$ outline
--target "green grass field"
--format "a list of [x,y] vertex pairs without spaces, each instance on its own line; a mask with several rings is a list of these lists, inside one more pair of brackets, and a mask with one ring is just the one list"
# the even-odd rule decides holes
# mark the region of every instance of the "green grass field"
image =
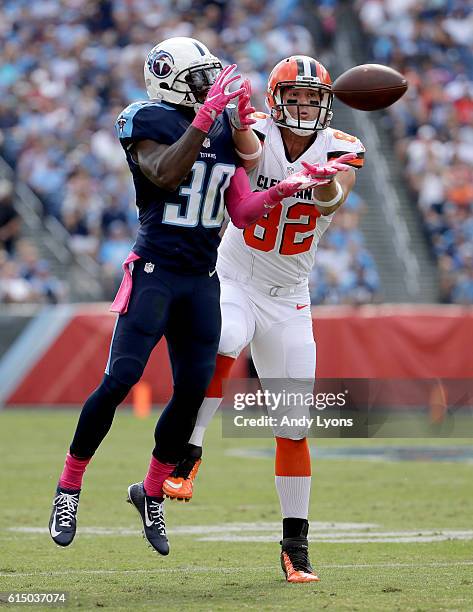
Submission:
[[[78,414],[74,411],[7,411],[0,414],[1,484],[0,495],[0,591],[32,592],[67,591],[70,595],[69,606],[89,610],[103,607],[118,610],[145,609],[190,610],[396,610],[403,611],[473,610],[473,538],[473,492],[473,463],[416,461],[391,462],[356,459],[315,459],[311,510],[312,532],[311,558],[321,577],[319,584],[287,585],[279,568],[278,524],[281,518],[273,481],[273,459],[269,451],[253,458],[252,452],[272,448],[272,440],[222,439],[219,419],[212,423],[194,500],[190,504],[167,503],[167,518],[172,553],[166,559],[150,551],[141,537],[137,512],[125,502],[127,485],[143,478],[149,459],[155,417],[140,422],[125,412],[117,414],[114,426],[87,471],[80,505],[78,534],[70,549],[55,547],[46,531],[55,485]],[[472,447],[469,440],[379,440],[311,440],[316,455],[319,450],[341,447],[418,446]],[[5,609],[20,609],[6,603]]]

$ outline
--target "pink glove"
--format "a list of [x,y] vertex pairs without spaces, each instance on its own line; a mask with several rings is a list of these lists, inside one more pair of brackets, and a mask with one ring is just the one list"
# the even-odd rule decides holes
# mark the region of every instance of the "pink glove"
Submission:
[[328,184],[333,179],[329,178],[315,178],[311,175],[308,175],[307,170],[303,170],[288,177],[273,187],[268,190],[270,202],[275,201],[273,206],[283,199],[292,196],[299,191],[314,187]]
[[216,117],[222,113],[229,102],[236,97],[245,93],[245,87],[232,92],[224,91],[229,87],[231,83],[240,79],[240,75],[231,76],[236,69],[236,63],[223,69],[220,73],[208,92],[204,103],[197,113],[192,123],[194,127],[206,133],[209,131]]
[[[318,164],[310,164],[306,162],[301,162],[304,167],[303,173],[307,176],[316,179],[328,179],[322,184],[326,184],[332,180],[338,172],[348,171],[351,167],[345,164],[344,162],[348,162],[357,158],[356,153],[348,153],[337,158],[327,161],[329,162]],[[320,185],[323,183],[317,183]]]
[[297,174],[295,174],[280,182],[276,185],[268,189],[266,193],[265,204],[265,208],[272,208],[282,200],[295,194],[303,188],[304,188],[304,177]]
[[242,83],[242,88],[246,91],[241,95],[239,97],[238,106],[234,108],[230,116],[230,120],[232,127],[238,131],[247,131],[250,125],[256,123],[256,120],[251,118],[250,115],[255,112],[255,108],[251,104],[250,100],[251,94],[251,85],[249,79],[245,79]]

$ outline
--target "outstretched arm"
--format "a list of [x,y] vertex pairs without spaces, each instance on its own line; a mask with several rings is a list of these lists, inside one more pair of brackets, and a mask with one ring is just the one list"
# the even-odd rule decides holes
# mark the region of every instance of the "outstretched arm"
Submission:
[[314,203],[318,211],[324,216],[331,214],[337,210],[344,202],[348,196],[355,183],[355,173],[353,169],[346,164],[357,157],[355,153],[349,153],[322,164],[316,164],[312,165],[306,162],[302,162],[307,176],[320,180],[319,184],[314,187]]
[[236,171],[231,180],[229,186],[225,192],[225,203],[231,219],[235,226],[242,229],[250,225],[256,221],[285,198],[290,197],[299,191],[303,183],[303,179],[299,180],[296,174],[265,191],[260,191],[252,192],[248,177],[244,169],[240,166]]
[[[331,214],[337,210],[344,203],[350,192],[353,188],[355,183],[356,177],[355,171],[351,168],[344,173],[338,173],[332,182],[322,187],[318,187],[315,191],[316,200],[315,204],[320,213],[324,216]],[[326,203],[335,200],[336,200],[334,204],[328,207]]]

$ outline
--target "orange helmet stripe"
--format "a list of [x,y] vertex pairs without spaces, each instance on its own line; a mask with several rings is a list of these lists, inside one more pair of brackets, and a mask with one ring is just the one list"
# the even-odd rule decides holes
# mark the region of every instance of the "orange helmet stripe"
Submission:
[[274,92],[274,88],[278,82],[285,81],[295,81],[298,73],[297,61],[292,57],[277,64],[271,73],[269,80],[269,85]]
[[317,76],[320,80],[323,83],[329,85],[332,83],[331,78],[328,72],[324,66],[318,62],[316,60],[316,70]]

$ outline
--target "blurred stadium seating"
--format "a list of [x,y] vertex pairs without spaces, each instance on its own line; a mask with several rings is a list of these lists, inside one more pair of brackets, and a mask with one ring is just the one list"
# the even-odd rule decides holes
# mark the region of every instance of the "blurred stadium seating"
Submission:
[[363,29],[370,42],[372,57],[376,62],[391,65],[407,76],[410,86],[407,95],[389,110],[388,115],[398,154],[404,163],[406,177],[420,212],[426,235],[439,266],[441,301],[473,304],[473,8],[470,2],[462,0],[437,1],[399,0],[357,0],[357,9]]
[[[124,157],[113,132],[114,119],[128,102],[145,98],[142,73],[143,58],[150,47],[160,40],[177,35],[192,36],[203,41],[226,63],[236,61],[242,73],[251,78],[256,106],[262,110],[267,76],[276,62],[292,53],[321,54],[329,60],[336,29],[335,10],[337,2],[323,1],[307,10],[298,0],[220,2],[155,2],[148,0],[86,2],[47,0],[32,2],[8,0],[4,4],[3,33],[6,43],[0,55],[0,144],[2,154],[15,170],[17,179],[28,184],[41,199],[44,216],[57,217],[69,233],[68,246],[74,253],[91,255],[100,265],[105,298],[111,297],[121,277],[121,264],[131,245],[136,226],[133,186]],[[339,215],[330,237],[324,241],[311,281],[313,303],[358,304],[374,300],[380,287],[374,259],[365,247],[358,222],[365,209],[354,193],[345,211]],[[50,277],[47,289],[37,290],[22,272],[18,254],[10,245],[0,261],[0,301],[29,302],[67,299],[66,283]],[[317,45],[315,49],[311,32],[316,33]],[[312,24],[311,30],[301,23]]]

